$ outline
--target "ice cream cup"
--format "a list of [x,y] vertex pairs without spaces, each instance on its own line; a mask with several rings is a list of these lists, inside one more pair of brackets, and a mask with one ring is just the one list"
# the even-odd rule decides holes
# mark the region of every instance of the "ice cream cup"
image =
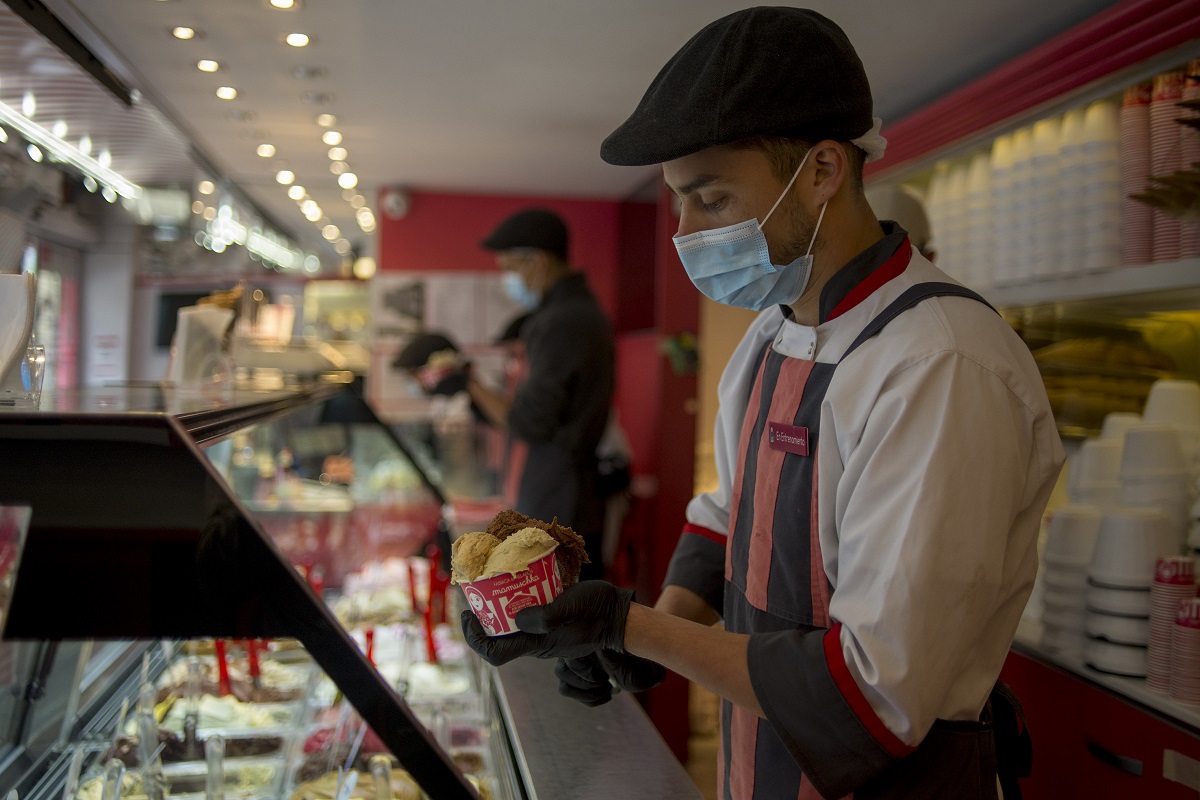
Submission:
[[515,574],[503,573],[460,584],[468,604],[489,636],[504,636],[518,631],[515,621],[516,614],[523,609],[547,604],[559,596],[563,590],[563,585],[557,569],[556,547],[530,562],[528,568]]

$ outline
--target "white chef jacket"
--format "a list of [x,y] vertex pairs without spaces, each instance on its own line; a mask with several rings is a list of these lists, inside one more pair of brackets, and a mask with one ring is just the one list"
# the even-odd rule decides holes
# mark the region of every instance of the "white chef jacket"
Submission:
[[[840,645],[847,668],[880,721],[906,745],[917,746],[936,720],[977,720],[1000,671],[1036,576],[1038,526],[1064,458],[1043,383],[1028,348],[1002,318],[982,303],[962,297],[934,297],[902,313],[836,369],[823,403],[818,451],[819,540],[831,588],[829,616],[840,625]],[[728,533],[739,437],[760,351],[769,339],[775,351],[789,357],[836,364],[865,326],[906,290],[922,282],[954,282],[914,249],[908,268],[839,316],[813,328],[789,320],[778,306],[758,315],[725,368],[718,390],[720,405],[713,438],[719,488],[693,498],[687,509],[688,524],[722,537]]]

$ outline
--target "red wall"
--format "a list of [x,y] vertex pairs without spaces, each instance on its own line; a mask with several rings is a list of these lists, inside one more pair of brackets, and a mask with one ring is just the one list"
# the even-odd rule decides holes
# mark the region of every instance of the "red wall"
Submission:
[[[563,217],[571,232],[570,261],[587,275],[590,286],[610,318],[616,318],[618,307],[618,280],[621,251],[621,203],[614,201],[445,193],[413,191],[408,214],[402,220],[391,220],[380,214],[378,266],[382,270],[428,271],[433,270],[483,271],[496,269],[492,254],[478,245],[505,217],[525,208],[538,207],[550,209]],[[381,198],[376,207],[383,207]]]

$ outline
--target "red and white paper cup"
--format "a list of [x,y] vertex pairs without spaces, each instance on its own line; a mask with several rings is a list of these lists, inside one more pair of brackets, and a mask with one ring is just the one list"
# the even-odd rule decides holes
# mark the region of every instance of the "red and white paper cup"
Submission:
[[529,607],[548,604],[562,593],[563,585],[557,569],[555,548],[530,563],[527,569],[514,575],[505,573],[460,584],[469,606],[489,636],[504,636],[518,631],[514,618],[519,611]]

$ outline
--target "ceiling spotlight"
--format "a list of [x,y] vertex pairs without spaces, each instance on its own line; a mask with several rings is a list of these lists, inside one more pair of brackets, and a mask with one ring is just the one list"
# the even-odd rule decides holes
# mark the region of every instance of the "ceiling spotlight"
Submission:
[[267,143],[262,143],[256,149],[257,155],[264,158],[272,158],[276,153],[276,148],[274,145]]
[[333,175],[341,175],[348,171],[349,167],[344,161],[335,161],[330,163],[330,170]]
[[297,184],[291,186],[287,191],[288,197],[296,201],[302,200],[306,195],[306,189],[302,186]]
[[92,141],[86,133],[80,139],[78,147],[80,151],[86,155],[90,154],[92,146]]
[[346,172],[338,176],[338,184],[344,189],[352,188],[357,186],[358,180],[357,175],[352,172]]
[[353,264],[352,270],[355,277],[362,280],[366,280],[373,276],[378,268],[375,259],[368,256],[358,257]]
[[197,62],[197,68],[201,71],[210,73],[218,71],[219,65],[217,61],[208,59],[202,59]]
[[22,103],[22,113],[27,117],[32,118],[36,112],[37,104],[35,95],[31,91],[27,91],[23,94]]
[[295,175],[293,171],[286,169],[282,169],[277,172],[275,179],[280,185],[289,185],[293,183],[295,179]]
[[91,175],[85,175],[82,181],[84,188],[90,193],[96,192],[98,188],[98,182]]
[[43,153],[35,144],[28,144],[26,148],[27,153],[32,160],[36,162],[41,162],[43,159]]
[[50,131],[57,137],[62,138],[66,136],[68,131],[68,124],[63,120],[60,119],[55,121]]
[[316,222],[322,218],[323,214],[322,209],[314,204],[314,206],[303,212],[304,216],[311,222]]
[[341,145],[343,137],[340,132],[331,130],[322,134],[322,140],[324,144],[331,146]]
[[362,208],[356,212],[356,219],[361,223],[365,221],[373,221],[374,217],[373,213],[370,209]]
[[221,99],[226,100],[233,100],[238,96],[238,92],[234,87],[226,86],[220,86],[216,91],[216,96]]
[[335,115],[327,113],[323,113],[316,117],[316,123],[322,127],[330,127],[336,124],[337,119]]
[[348,156],[348,151],[343,147],[332,147],[328,152],[328,157],[334,161],[345,161]]
[[308,35],[301,33],[289,33],[284,37],[284,41],[289,45],[293,47],[300,48],[307,46],[311,41]]
[[357,191],[352,188],[348,188],[343,190],[342,195],[343,199],[347,201],[351,201],[353,197],[358,195]]
[[[0,143],[6,143],[9,139],[7,131],[2,127],[0,127]],[[87,153],[85,150],[85,156]]]
[[286,10],[294,9],[296,6],[295,0],[269,0],[269,5],[277,9]]
[[194,214],[201,214],[204,209],[204,204],[201,200],[197,200],[193,202],[191,207]]
[[216,209],[211,206],[207,206],[204,210],[202,215],[206,220],[211,221],[216,218]]
[[111,167],[112,160],[110,151],[106,149],[100,152],[97,159],[98,162],[102,167],[107,168]]
[[307,199],[300,203],[301,212],[307,215],[311,210],[315,209],[320,210],[318,205],[313,199]]
[[335,224],[326,224],[321,231],[324,238],[330,241],[336,240],[340,235],[340,230]]
[[118,196],[116,191],[110,186],[105,186],[101,192],[102,197],[111,204],[116,202]]
[[176,38],[182,40],[190,40],[196,37],[196,32],[193,28],[185,26],[178,26],[171,29],[171,34]]
[[360,194],[354,194],[349,200],[351,207],[355,209],[362,209],[365,205],[365,198]]
[[334,248],[337,253],[341,255],[348,255],[351,251],[351,244],[345,239],[338,239],[334,244]]
[[215,189],[214,182],[207,180],[200,181],[197,186],[197,191],[201,194],[208,195],[213,193]]

